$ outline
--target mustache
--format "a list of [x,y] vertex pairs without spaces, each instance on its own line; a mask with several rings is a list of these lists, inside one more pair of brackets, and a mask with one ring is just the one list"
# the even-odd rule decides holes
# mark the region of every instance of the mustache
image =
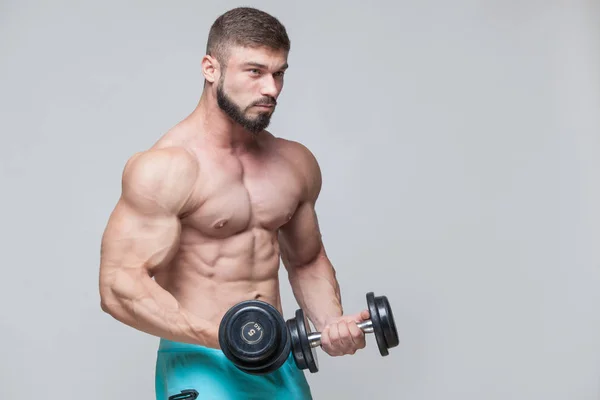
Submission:
[[274,98],[268,97],[259,100],[253,103],[252,102],[252,106],[257,105],[266,105],[273,106],[277,105],[277,101]]

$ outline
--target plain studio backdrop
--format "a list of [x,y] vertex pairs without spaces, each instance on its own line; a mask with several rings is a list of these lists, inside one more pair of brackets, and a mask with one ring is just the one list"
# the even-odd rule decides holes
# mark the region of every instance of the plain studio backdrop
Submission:
[[[101,311],[97,284],[101,235],[120,192],[121,171],[130,154],[145,149],[195,107],[202,87],[200,66],[209,27],[218,15],[238,5],[254,5],[277,16],[286,25],[293,44],[285,87],[270,129],[277,135],[305,143],[319,159],[325,181],[317,209],[327,250],[338,272],[345,308],[351,314],[364,307],[366,291],[389,296],[402,343],[382,358],[371,335],[365,349],[352,357],[330,358],[319,350],[320,373],[307,375],[316,399],[597,400],[600,396],[600,12],[598,1],[402,1],[398,2],[266,1],[87,2],[3,0],[0,4],[1,243],[2,253],[0,399],[151,399],[154,395],[154,368],[157,339],[121,324]],[[283,269],[281,278],[285,319],[290,318],[297,307]]]

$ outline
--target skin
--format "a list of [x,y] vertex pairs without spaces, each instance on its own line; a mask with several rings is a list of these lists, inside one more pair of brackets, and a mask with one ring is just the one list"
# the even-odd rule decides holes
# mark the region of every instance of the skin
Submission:
[[275,104],[283,88],[283,73],[287,65],[287,52],[264,48],[234,47],[230,52],[225,66],[209,55],[202,59],[202,69],[205,85],[200,101],[192,113],[161,137],[149,150],[132,155],[123,169],[121,195],[109,218],[102,240],[99,285],[102,309],[119,321],[143,332],[170,340],[218,348],[218,326],[223,315],[230,307],[244,300],[257,299],[268,302],[282,312],[279,288],[279,264],[283,260],[295,298],[317,330],[322,332],[322,349],[332,356],[352,354],[365,346],[364,334],[355,324],[369,317],[366,309],[355,315],[343,315],[340,292],[335,270],[327,256],[321,237],[315,207],[321,188],[321,171],[313,154],[300,143],[275,137],[263,128],[255,132],[234,121],[218,106],[217,91],[220,82],[222,91],[249,121],[269,117],[277,106],[263,107],[249,106],[258,102]]

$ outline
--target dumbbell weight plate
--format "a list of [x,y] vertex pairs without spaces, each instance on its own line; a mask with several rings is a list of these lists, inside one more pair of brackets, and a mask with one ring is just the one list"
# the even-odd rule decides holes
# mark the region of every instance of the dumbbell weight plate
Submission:
[[385,296],[375,297],[373,292],[368,292],[366,296],[368,308],[373,327],[373,332],[381,355],[386,357],[389,353],[388,349],[397,346],[399,343],[398,336],[393,316],[389,302]]
[[395,347],[399,345],[399,338],[394,319],[390,304],[386,296],[375,297],[376,306],[380,320],[380,324],[382,328],[386,343],[387,349]]
[[244,372],[255,375],[264,375],[272,372],[278,369],[285,363],[289,356],[291,349],[291,344],[290,335],[284,333],[283,338],[285,339],[281,341],[273,355],[264,365],[253,368],[248,369],[244,369]]
[[291,346],[287,335],[285,322],[277,310],[268,303],[256,300],[249,300],[237,304],[225,313],[219,328],[219,340],[220,346],[226,357],[232,361],[237,367],[245,372],[255,374],[264,374],[280,367],[288,356]]
[[307,369],[312,373],[318,372],[319,369],[316,349],[310,346],[308,338],[308,322],[305,317],[304,312],[299,308],[295,313],[295,317],[285,321],[290,335],[291,345],[294,359],[298,368],[302,370]]

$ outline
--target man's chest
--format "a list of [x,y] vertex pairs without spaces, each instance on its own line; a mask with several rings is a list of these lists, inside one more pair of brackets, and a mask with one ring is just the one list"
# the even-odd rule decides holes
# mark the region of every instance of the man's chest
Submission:
[[195,194],[198,206],[189,216],[185,218],[185,223],[193,227],[209,237],[227,237],[237,233],[255,228],[275,231],[291,219],[301,199],[305,184],[301,175],[294,169],[292,165],[281,160],[264,160],[260,162],[252,161],[240,161],[234,166],[221,164],[205,165],[201,172]]

